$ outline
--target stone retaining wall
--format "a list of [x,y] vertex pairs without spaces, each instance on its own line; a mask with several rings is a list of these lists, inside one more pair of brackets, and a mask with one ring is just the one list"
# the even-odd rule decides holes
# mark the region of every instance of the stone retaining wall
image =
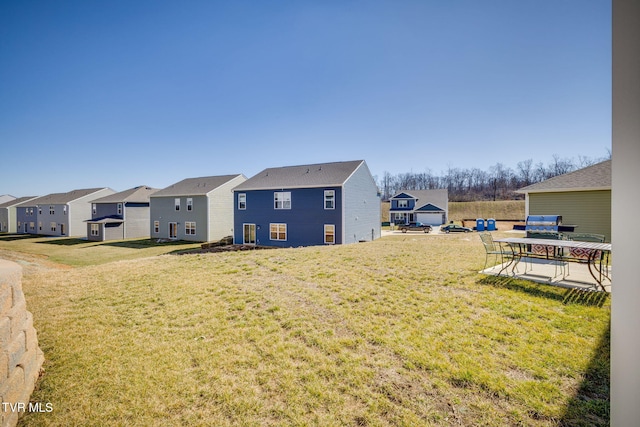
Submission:
[[18,264],[0,259],[0,427],[12,427],[16,425],[20,413],[24,413],[29,406],[29,399],[39,375],[44,359],[43,353],[39,347],[36,333],[33,323],[33,316],[27,309],[21,283],[22,277],[22,269]]

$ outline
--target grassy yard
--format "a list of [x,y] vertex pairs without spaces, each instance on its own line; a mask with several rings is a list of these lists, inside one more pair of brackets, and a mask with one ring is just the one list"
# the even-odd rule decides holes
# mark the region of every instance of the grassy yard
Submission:
[[[57,258],[76,268],[27,270],[23,285],[45,357],[45,371],[31,400],[53,404],[53,413],[27,414],[19,423],[24,426],[73,425],[197,425],[208,426],[321,425],[386,426],[390,425],[479,426],[602,426],[609,425],[609,300],[602,294],[584,294],[540,284],[478,275],[484,263],[484,252],[477,234],[459,235],[402,235],[354,245],[208,254],[155,256],[154,251],[170,252],[178,248],[154,246],[138,249],[136,260],[129,247],[68,245]],[[0,240],[0,250],[29,252],[45,243]],[[125,260],[102,263],[116,258],[119,249]],[[93,249],[92,262],[83,253]]]

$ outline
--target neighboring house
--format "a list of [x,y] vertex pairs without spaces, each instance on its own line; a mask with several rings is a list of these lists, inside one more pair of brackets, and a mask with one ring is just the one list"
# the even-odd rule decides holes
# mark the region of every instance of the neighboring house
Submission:
[[246,180],[245,176],[241,174],[233,175],[188,178],[156,192],[150,196],[150,238],[176,239],[201,242],[219,240],[232,234],[233,224],[233,194],[232,189]]
[[404,190],[390,198],[389,222],[396,224],[406,224],[412,222],[419,222],[435,226],[445,224],[448,217],[448,190],[444,189],[436,189],[432,190]]
[[577,225],[575,231],[581,233],[592,233],[605,235],[606,241],[611,242],[611,159],[576,171],[554,177],[544,181],[519,189],[518,192],[525,194],[525,209],[526,215],[562,215],[562,224],[569,225]]
[[53,236],[86,236],[86,229],[85,220],[91,218],[91,206],[90,201],[100,197],[106,196],[115,193],[112,189],[105,187],[101,188],[79,189],[64,193],[55,193],[33,199],[16,206],[17,233],[26,234],[33,234]]
[[266,169],[234,188],[234,242],[238,244],[252,244],[284,247],[350,243],[373,240],[380,237],[380,199],[376,184],[365,162],[364,160],[282,167]]
[[4,204],[5,202],[9,202],[9,201],[17,199],[16,198],[16,197],[6,194],[4,195],[0,195],[0,204]]
[[134,188],[117,193],[91,201],[92,215],[91,220],[86,220],[87,226],[86,232],[88,240],[95,241],[118,240],[130,238],[150,238],[150,196],[159,190],[146,186],[139,186]]
[[0,204],[0,232],[15,233],[17,232],[17,210],[16,206],[20,204],[36,198],[35,196],[31,196],[27,197],[23,197],[7,201]]

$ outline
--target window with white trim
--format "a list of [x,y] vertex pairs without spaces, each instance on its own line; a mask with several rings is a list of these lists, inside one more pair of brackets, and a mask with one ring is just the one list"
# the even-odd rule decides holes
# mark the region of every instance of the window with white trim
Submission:
[[96,215],[97,211],[97,207],[95,203],[93,203],[92,206],[92,214],[95,215]]
[[397,207],[400,208],[407,208],[408,206],[408,200],[398,200],[397,203]]
[[29,226],[31,230],[35,230],[35,222],[31,222],[30,221]]
[[325,210],[330,209],[335,209],[335,190],[325,190],[324,193],[324,208]]
[[335,244],[335,225],[333,224],[325,224],[324,227],[324,243],[327,244]]
[[241,210],[245,210],[246,208],[246,193],[239,193],[238,196],[238,209]]
[[274,208],[277,209],[291,209],[291,192],[274,192]]
[[100,224],[91,224],[91,236],[99,236],[100,230]]
[[39,231],[42,231],[42,222],[40,222],[42,221],[38,222]]
[[42,207],[40,206],[38,206],[38,214],[41,215],[42,215]]
[[159,233],[160,223],[160,222],[156,220],[155,222],[154,220],[154,233]]
[[188,235],[195,235],[196,233],[196,222],[192,222],[186,221],[185,224],[185,233]]
[[50,215],[54,215],[55,213],[55,206],[51,205],[49,207],[49,213]]
[[57,228],[57,223],[55,222],[50,222],[50,231],[55,232]]
[[180,209],[180,200],[179,198],[175,198],[174,201],[175,207],[175,211],[179,211]]
[[123,209],[123,205],[122,203],[118,203],[117,206],[117,213],[118,215],[122,215]]
[[287,240],[287,225],[279,223],[270,223],[270,240],[285,241]]
[[67,206],[65,206],[67,205],[63,206],[63,214],[66,215],[67,215]]
[[187,211],[192,211],[193,209],[193,199],[188,197],[186,201]]

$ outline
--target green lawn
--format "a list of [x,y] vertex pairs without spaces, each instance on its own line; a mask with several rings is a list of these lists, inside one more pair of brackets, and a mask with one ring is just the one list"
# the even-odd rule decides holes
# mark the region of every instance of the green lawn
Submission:
[[[155,256],[161,245],[138,249],[80,243],[60,246],[66,255],[55,255],[77,268],[32,270],[22,279],[29,310],[33,312],[41,348],[45,354],[45,371],[31,400],[53,404],[53,413],[27,414],[20,425],[188,425],[217,426],[342,425],[587,426],[609,425],[609,299],[603,294],[577,292],[529,282],[488,277],[478,274],[484,263],[484,251],[476,233],[460,235],[409,235],[385,237],[374,242],[352,245],[209,254]],[[44,243],[0,240],[0,250],[12,251],[14,246],[25,252]],[[134,258],[130,250],[153,257],[115,261],[118,249],[124,258]],[[96,251],[90,258],[82,254],[88,250]],[[181,245],[161,249],[168,253]]]

